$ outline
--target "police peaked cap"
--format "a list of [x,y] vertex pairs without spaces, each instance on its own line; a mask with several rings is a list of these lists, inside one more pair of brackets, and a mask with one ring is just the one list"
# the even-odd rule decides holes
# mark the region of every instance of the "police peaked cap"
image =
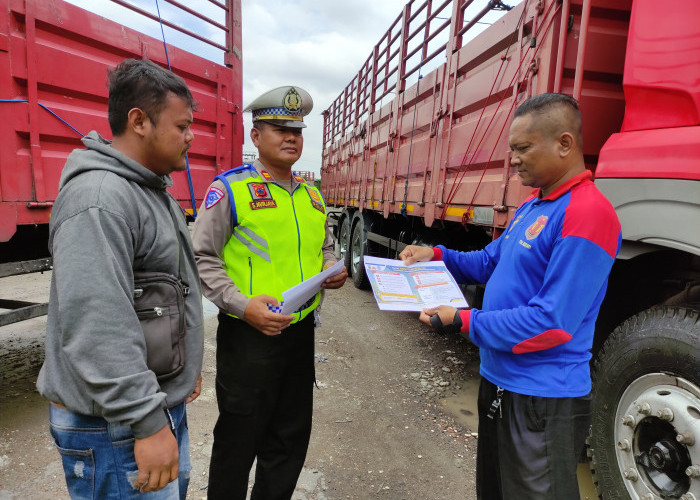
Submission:
[[309,93],[305,90],[299,87],[293,86],[283,86],[271,90],[258,97],[243,110],[245,112],[252,111],[253,118],[253,122],[262,121],[286,127],[295,128],[304,128],[303,117],[309,114],[313,106],[313,101]]

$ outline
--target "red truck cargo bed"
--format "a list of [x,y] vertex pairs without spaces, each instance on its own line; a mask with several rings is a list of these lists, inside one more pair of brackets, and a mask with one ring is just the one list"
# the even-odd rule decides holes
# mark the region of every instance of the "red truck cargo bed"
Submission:
[[[163,42],[59,0],[0,0],[0,122],[0,135],[3,145],[0,149],[0,242],[8,241],[20,225],[48,224],[52,203],[57,193],[59,177],[66,158],[73,149],[81,146],[79,133],[50,113],[42,104],[83,134],[95,129],[106,137],[111,137],[106,119],[107,69],[128,57],[146,57],[167,67]],[[240,0],[226,1],[227,66],[220,65],[173,46],[168,46],[168,55],[173,71],[187,81],[199,106],[193,126],[195,138],[189,157],[194,193],[199,205],[206,188],[216,174],[240,163],[242,151],[242,121],[240,113],[242,95],[240,45]],[[172,192],[185,208],[192,210],[186,173],[175,173]]]

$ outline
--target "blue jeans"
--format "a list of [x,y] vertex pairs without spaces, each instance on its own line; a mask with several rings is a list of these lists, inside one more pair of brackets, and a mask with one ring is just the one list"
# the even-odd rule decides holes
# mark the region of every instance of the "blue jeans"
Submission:
[[175,425],[175,433],[179,450],[179,477],[161,490],[152,492],[142,493],[133,487],[138,471],[134,455],[134,445],[135,439],[130,426],[116,423],[110,423],[102,418],[78,414],[53,404],[50,405],[50,430],[62,460],[67,486],[72,500],[94,499],[185,500],[190,474],[189,440],[185,404],[183,403],[168,410]]

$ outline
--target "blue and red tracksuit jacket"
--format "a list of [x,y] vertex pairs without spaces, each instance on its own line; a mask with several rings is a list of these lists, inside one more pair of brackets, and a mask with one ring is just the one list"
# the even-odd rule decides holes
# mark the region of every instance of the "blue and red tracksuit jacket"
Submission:
[[464,331],[480,349],[481,375],[494,384],[519,394],[547,397],[579,397],[590,393],[591,387],[589,363],[596,319],[606,291],[608,276],[621,243],[620,224],[612,206],[593,184],[590,171],[586,171],[571,179],[548,196],[541,198],[539,188],[519,207],[504,234],[481,251],[457,252],[438,245],[434,250],[435,260],[441,259],[459,283],[486,283],[483,308],[460,311]]

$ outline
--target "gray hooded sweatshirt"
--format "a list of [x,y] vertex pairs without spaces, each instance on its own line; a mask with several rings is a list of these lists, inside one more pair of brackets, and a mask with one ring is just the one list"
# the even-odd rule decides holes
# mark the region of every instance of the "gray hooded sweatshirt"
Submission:
[[[170,176],[159,176],[111,147],[110,143],[93,131],[82,140],[87,149],[74,150],[68,158],[62,174],[50,222],[49,248],[53,257],[53,267],[47,325],[46,357],[37,382],[38,391],[46,398],[80,414],[103,417],[108,421],[131,425],[136,438],[149,437],[168,423],[164,410],[181,403],[192,393],[201,370],[203,351],[203,319],[200,286],[188,230],[177,203],[165,189],[173,184]],[[184,251],[184,268],[180,270],[181,277],[192,289],[186,300],[186,365],[178,376],[159,384],[154,373],[147,368],[144,336],[133,306],[134,271],[159,271],[178,276],[179,248],[171,213],[175,215]]]

